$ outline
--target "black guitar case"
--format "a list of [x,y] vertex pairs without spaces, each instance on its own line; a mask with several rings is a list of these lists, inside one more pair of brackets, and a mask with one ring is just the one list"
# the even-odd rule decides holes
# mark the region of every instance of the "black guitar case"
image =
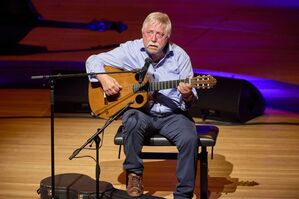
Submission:
[[[96,199],[96,188],[95,190],[96,181],[90,177],[86,175],[74,173],[67,173],[63,174],[55,175],[55,194],[56,198],[63,199]],[[122,190],[116,189],[109,183],[104,181],[100,181],[99,194],[99,199],[130,199],[131,197],[127,195],[126,191]],[[40,195],[40,199],[51,199],[52,193],[52,183],[51,176],[43,179],[40,183],[40,188],[36,191]],[[144,195],[138,198],[141,199],[162,199],[164,198],[147,195]]]
[[[96,181],[90,177],[82,174],[72,173],[63,174],[55,175],[55,196],[61,199],[95,199],[96,187]],[[38,191],[40,195],[40,199],[51,199],[52,193],[52,181],[50,176],[40,181],[40,187]],[[100,186],[99,190],[100,194],[100,198],[110,198],[111,193],[113,193],[114,189],[112,185],[108,182],[100,181]]]

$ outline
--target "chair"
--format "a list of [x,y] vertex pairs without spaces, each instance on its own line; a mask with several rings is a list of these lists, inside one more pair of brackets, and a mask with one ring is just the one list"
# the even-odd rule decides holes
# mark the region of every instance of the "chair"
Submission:
[[[201,150],[198,154],[198,160],[200,160],[200,199],[208,199],[208,156],[207,147],[212,147],[211,154],[211,159],[213,159],[213,150],[216,143],[217,138],[219,130],[216,126],[210,125],[197,125],[196,127],[198,138],[199,148],[200,146]],[[156,134],[145,140],[144,146],[173,146],[175,145],[163,136],[159,134]],[[177,159],[177,153],[167,152],[142,152],[142,159]],[[123,126],[120,126],[114,138],[115,145],[119,145],[119,151],[118,158],[120,158],[121,149],[121,145],[123,145],[122,130]]]

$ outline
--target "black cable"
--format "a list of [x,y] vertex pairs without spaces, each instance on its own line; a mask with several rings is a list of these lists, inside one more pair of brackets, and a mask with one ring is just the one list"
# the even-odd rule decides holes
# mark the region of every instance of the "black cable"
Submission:
[[79,158],[77,159],[82,158],[90,158],[94,160],[96,163],[96,159],[93,157],[88,155],[85,155],[81,156],[77,156],[73,158]]

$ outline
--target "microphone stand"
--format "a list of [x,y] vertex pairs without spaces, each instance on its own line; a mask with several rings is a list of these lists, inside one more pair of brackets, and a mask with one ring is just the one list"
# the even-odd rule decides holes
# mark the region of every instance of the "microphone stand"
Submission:
[[150,65],[153,61],[152,62],[151,58],[147,57],[145,60],[145,63],[143,67],[139,70],[138,70],[136,75],[137,75],[136,79],[137,79],[139,84],[141,84],[143,81],[147,73],[148,69]]
[[55,106],[54,101],[55,97],[54,95],[56,79],[69,78],[87,76],[91,75],[92,76],[99,74],[107,74],[126,73],[132,73],[135,71],[117,71],[113,72],[109,72],[91,73],[85,73],[69,74],[61,75],[63,74],[51,75],[45,75],[31,76],[31,79],[35,80],[38,79],[44,79],[48,80],[48,82],[50,89],[50,106],[51,112],[50,110],[50,115],[51,121],[50,119],[51,135],[51,187],[52,185],[51,194],[51,199],[60,199],[56,196],[55,191],[55,169],[54,150],[54,121],[55,113],[54,108]]
[[130,105],[134,103],[135,102],[129,102],[128,104],[112,117],[108,119],[102,128],[98,128],[95,134],[88,139],[80,148],[76,149],[73,153],[69,158],[69,160],[71,160],[83,149],[90,143],[93,141],[96,143],[96,184],[96,199],[99,199],[99,188],[100,182],[99,178],[100,174],[99,155],[99,145],[101,140],[99,136],[100,134],[104,132],[104,131],[109,125],[126,111],[130,106]]

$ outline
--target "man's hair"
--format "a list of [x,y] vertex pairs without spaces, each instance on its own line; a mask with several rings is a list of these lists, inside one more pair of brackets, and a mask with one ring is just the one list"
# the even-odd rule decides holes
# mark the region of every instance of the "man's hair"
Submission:
[[146,17],[143,23],[142,29],[142,33],[146,25],[152,22],[157,22],[165,26],[166,33],[168,34],[168,37],[170,37],[172,29],[172,27],[170,19],[166,13],[158,12],[152,12]]

